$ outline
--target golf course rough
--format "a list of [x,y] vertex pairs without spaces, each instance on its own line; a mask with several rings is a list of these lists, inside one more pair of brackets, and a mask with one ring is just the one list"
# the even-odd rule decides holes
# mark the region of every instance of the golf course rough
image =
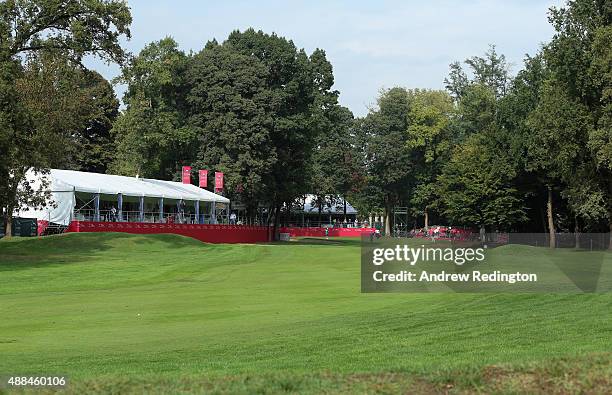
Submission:
[[[601,393],[612,384],[612,294],[472,294],[434,293],[412,294],[361,294],[359,240],[335,239],[308,239],[282,244],[242,245],[213,245],[174,235],[106,234],[77,234],[0,241],[0,374],[65,375],[70,378],[66,392],[220,392],[241,393],[313,392],[475,392],[479,391],[541,393],[564,389]],[[519,246],[516,253],[528,259],[532,251]]]

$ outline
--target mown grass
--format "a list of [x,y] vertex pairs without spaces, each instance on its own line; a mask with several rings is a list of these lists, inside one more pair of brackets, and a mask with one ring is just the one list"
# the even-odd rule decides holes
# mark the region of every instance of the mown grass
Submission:
[[[110,234],[71,234],[41,239],[17,239],[0,243],[0,374],[69,375],[68,393],[142,393],[216,392],[220,393],[417,392],[458,392],[542,393],[605,392],[612,376],[612,295],[606,294],[360,294],[359,243],[354,240],[327,240],[307,239],[287,244],[255,245],[208,245],[184,237],[168,235],[142,235]],[[533,251],[518,248],[513,252],[528,260]]]

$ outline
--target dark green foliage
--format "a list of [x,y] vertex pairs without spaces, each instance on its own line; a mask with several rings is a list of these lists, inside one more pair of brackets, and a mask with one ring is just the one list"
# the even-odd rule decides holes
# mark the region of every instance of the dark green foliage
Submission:
[[94,55],[109,61],[122,62],[125,58],[125,54],[119,43],[119,37],[130,35],[129,26],[131,19],[129,9],[124,2],[113,0],[8,0],[0,3],[0,139],[3,157],[0,163],[0,203],[2,214],[8,218],[7,231],[10,226],[10,218],[14,210],[25,203],[21,190],[30,189],[23,177],[29,169],[40,170],[53,166],[68,166],[88,162],[85,158],[71,155],[79,146],[83,147],[95,140],[94,123],[102,120],[104,108],[111,108],[113,103],[94,103],[90,94],[95,90],[87,81],[81,61],[86,54]]
[[373,208],[378,207],[380,212],[384,210],[386,221],[386,232],[389,233],[391,229],[391,222],[390,218],[394,205],[407,198],[411,189],[413,164],[411,151],[408,145],[408,134],[410,103],[410,94],[405,88],[396,87],[382,92],[377,101],[377,108],[371,110],[365,119],[359,124],[364,157],[364,166],[366,170],[366,179],[367,187],[362,190],[374,201],[369,204]]
[[128,106],[114,125],[112,132],[115,138],[116,157],[110,171],[119,174],[169,179],[179,174],[180,167],[195,151],[194,143],[197,137],[186,124],[185,85],[185,74],[187,70],[188,58],[178,47],[177,43],[172,38],[167,38],[148,45],[124,67],[122,75],[118,80],[128,85],[123,101]]
[[171,37],[149,44],[126,64],[118,81],[126,84],[125,109],[117,118],[117,102],[108,83],[97,74],[81,69],[83,55],[93,54],[118,63],[127,58],[117,41],[120,35],[129,35],[130,16],[126,4],[116,1],[11,1],[0,4],[0,147],[6,159],[0,165],[0,200],[4,213],[16,206],[16,188],[27,169],[59,166],[85,170],[176,179],[183,164],[225,173],[224,195],[245,204],[250,215],[263,206],[268,207],[269,219],[279,220],[279,211],[313,192],[322,200],[348,197],[363,215],[385,212],[388,220],[395,205],[409,206],[416,218],[432,213],[439,222],[500,228],[534,227],[542,210],[548,210],[547,230],[554,234],[556,222],[574,222],[575,228],[600,229],[603,221],[612,222],[612,7],[607,0],[569,0],[564,7],[551,9],[549,17],[556,33],[537,55],[526,57],[524,67],[511,79],[505,56],[492,45],[482,56],[473,56],[450,65],[450,74],[444,81],[448,92],[394,88],[382,92],[375,108],[359,120],[338,104],[332,66],[320,48],[308,54],[286,38],[252,29],[233,32],[223,41],[210,40],[200,52],[185,54]]
[[114,158],[115,152],[114,140],[111,134],[112,126],[119,113],[119,102],[110,83],[95,71],[84,71],[81,89],[87,92],[87,102],[91,103],[91,114],[80,134],[76,134],[76,156],[73,164],[69,164],[68,167],[77,170],[90,172],[105,173]]
[[413,213],[418,216],[429,216],[430,210],[438,208],[440,203],[439,191],[435,183],[444,165],[449,159],[451,149],[456,138],[453,134],[452,121],[456,112],[450,95],[443,91],[414,90],[409,92],[411,97],[409,114],[408,139],[408,148],[411,149],[414,164],[412,173],[415,183],[409,202]]
[[557,31],[551,42],[544,47],[543,54],[549,75],[542,89],[540,101],[532,117],[534,130],[541,139],[542,144],[553,148],[548,159],[541,156],[540,167],[547,167],[547,173],[557,177],[574,213],[588,221],[603,217],[607,210],[607,219],[612,229],[612,175],[610,142],[612,138],[612,97],[610,93],[612,84],[612,6],[609,1],[577,0],[568,2],[566,7],[552,9],[549,19]]
[[451,221],[452,225],[484,226],[507,230],[509,226],[526,219],[525,210],[523,206],[521,197],[513,184],[515,171],[507,156],[497,150],[483,134],[474,134],[454,149],[451,159],[446,165],[439,179],[440,194],[443,205],[443,212]]
[[263,63],[254,61],[251,57],[235,51],[230,45],[218,45],[211,43],[192,59],[188,74],[189,88],[187,99],[189,106],[189,124],[198,138],[198,150],[195,165],[199,168],[225,172],[225,192],[233,198],[241,196],[243,201],[251,207],[257,207],[258,201],[265,200],[270,180],[272,166],[277,162],[277,155],[270,135],[274,120],[271,105],[272,92],[267,87],[268,70]]
[[127,108],[114,126],[118,155],[113,167],[115,172],[166,178],[177,177],[180,165],[187,164],[212,171],[222,171],[225,175],[224,194],[244,202],[252,215],[258,206],[265,205],[275,212],[282,206],[311,191],[312,157],[320,135],[344,134],[341,138],[344,145],[353,115],[345,112],[337,106],[337,92],[330,89],[333,84],[332,68],[323,50],[315,50],[310,56],[283,37],[249,29],[243,32],[234,30],[224,42],[211,41],[197,54],[186,56],[170,38],[149,45],[124,69],[122,81],[129,84],[125,99]]
[[359,191],[363,184],[364,176],[360,159],[360,154],[356,140],[353,114],[345,107],[335,105],[325,110],[325,114],[309,170],[310,176],[310,192],[320,197],[319,206],[323,205],[330,200],[337,199],[339,195],[345,198],[350,194]]
[[304,50],[297,49],[291,40],[250,29],[243,32],[234,31],[223,44],[210,43],[201,53],[194,57],[190,81],[190,102],[193,106],[190,124],[198,128],[201,144],[198,163],[228,172],[228,193],[239,193],[248,206],[255,207],[258,202],[263,202],[277,212],[282,204],[289,204],[296,198],[309,192],[309,174],[306,170],[310,164],[317,138],[324,128],[328,109],[336,104],[337,93],[331,90],[333,82],[332,68],[322,50],[316,50],[308,57]]

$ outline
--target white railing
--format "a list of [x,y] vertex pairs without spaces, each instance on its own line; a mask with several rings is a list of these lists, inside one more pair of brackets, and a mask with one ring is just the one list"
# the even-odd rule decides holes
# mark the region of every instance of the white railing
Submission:
[[120,213],[116,210],[99,210],[99,218],[96,218],[95,210],[89,209],[81,209],[75,211],[72,218],[77,221],[123,222],[135,222],[158,223],[205,224],[217,223],[220,224],[227,224],[228,220],[227,216],[218,215],[215,222],[210,214],[199,214],[199,221],[195,214],[187,213],[165,213],[155,212],[123,211]]
[[289,221],[287,224],[288,227],[319,227],[342,228],[365,228],[370,227],[367,221],[359,222],[350,221],[345,222],[337,221],[336,222],[327,220],[327,221],[306,220],[303,221],[299,220]]

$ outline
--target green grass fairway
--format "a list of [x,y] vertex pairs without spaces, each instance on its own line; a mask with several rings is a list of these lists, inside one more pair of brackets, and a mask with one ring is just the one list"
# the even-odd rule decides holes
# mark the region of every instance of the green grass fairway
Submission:
[[[211,245],[174,235],[145,235],[107,234],[71,234],[35,239],[17,239],[0,241],[0,374],[67,375],[72,380],[67,392],[160,392],[293,393],[342,392],[486,392],[569,393],[580,391],[599,393],[610,391],[612,384],[612,294],[360,294],[359,240],[304,240],[284,244],[256,245]],[[523,247],[524,260],[532,253]]]

